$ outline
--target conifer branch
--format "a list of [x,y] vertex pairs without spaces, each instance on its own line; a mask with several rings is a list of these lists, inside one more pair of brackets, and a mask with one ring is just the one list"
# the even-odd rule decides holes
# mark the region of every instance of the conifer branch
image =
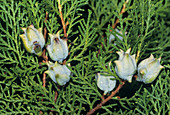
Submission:
[[66,25],[63,17],[62,10],[60,2],[60,0],[58,0],[58,6],[61,20],[63,27],[64,33],[64,37],[67,38],[66,27]]
[[[46,49],[44,49],[42,54],[43,60],[44,58],[43,63],[44,63],[48,62],[48,58],[45,53],[46,53]],[[46,83],[46,73],[44,71],[43,76],[43,86],[45,89]],[[47,31],[47,27],[45,25],[44,30],[44,35],[45,43],[47,40],[46,39]],[[46,12],[46,16],[44,21],[46,24],[46,22],[48,18],[48,12]],[[41,112],[40,110],[39,114],[43,114],[42,110]],[[42,96],[44,96],[43,94]],[[42,100],[43,102],[43,99]]]
[[125,83],[123,80],[119,85],[116,90],[112,92],[110,96],[105,99],[102,96],[102,100],[103,98],[104,100],[94,108],[87,113],[86,115],[90,115],[94,113],[94,112],[102,107],[102,105],[103,105],[112,98],[115,94],[119,92],[119,91],[123,86]]
[[[126,5],[126,3],[127,5],[129,0],[126,0],[124,4],[123,3],[123,7],[119,15],[123,14],[125,11]],[[114,25],[112,25],[113,30],[119,22],[119,18],[117,18],[116,23],[115,21]],[[111,30],[110,29],[110,31],[111,31]]]
[[[44,37],[45,41],[47,41],[46,38],[47,31],[47,27],[45,25],[44,30]],[[48,12],[46,12],[46,16],[44,21],[46,24],[48,17]]]
[[[44,60],[45,64],[48,60],[48,58],[45,53],[46,52],[46,48],[45,50],[44,48],[42,56],[44,58],[43,62]],[[45,25],[44,30],[44,38],[46,42],[47,40],[46,39],[47,31],[47,27]],[[46,80],[46,75],[47,74],[43,73],[43,87],[45,87],[45,82],[46,84],[45,78]],[[46,12],[46,16],[44,21],[46,24],[46,22],[48,18],[48,12]]]
[[58,95],[57,91],[55,91],[55,98],[54,99],[55,103],[56,103]]
[[[126,0],[124,4],[123,3],[123,7],[119,15],[123,14],[125,12],[126,4],[127,4],[129,0]],[[112,27],[114,30],[116,26],[119,22],[119,18],[118,17],[116,21],[112,26]],[[97,55],[96,54],[97,58],[99,53],[100,55],[100,50],[99,48]],[[104,43],[106,43],[106,39],[105,38]],[[101,45],[103,49],[103,44],[101,44]],[[103,36],[102,36],[103,38],[105,37]],[[110,31],[112,31],[111,29]]]
[[[168,25],[170,24],[167,15],[169,12],[169,4],[168,0],[153,1],[149,0],[133,1],[124,0],[122,3],[117,0],[93,0],[89,1],[85,0],[62,0],[58,1],[52,0],[32,0],[26,1],[16,0],[0,0],[0,21],[1,19],[0,28],[0,65],[0,93],[0,114],[31,114],[50,114],[83,114],[87,111],[85,114],[141,114],[147,114],[151,113],[156,114],[161,114],[165,115],[169,113],[169,87],[167,81],[169,81],[170,72],[168,70],[170,69],[169,60],[170,57],[169,52],[170,42],[169,35],[170,33]],[[143,60],[149,57],[151,53],[157,57],[162,57],[162,61],[160,63],[164,65],[165,69],[160,73],[158,77],[153,83],[145,85],[141,82],[135,81],[121,89],[117,89],[119,85],[108,95],[104,95],[100,94],[100,89],[96,84],[94,74],[99,72],[105,74],[106,72],[110,76],[118,77],[114,68],[114,65],[110,66],[106,66],[109,61],[113,61],[117,58],[117,54],[110,52],[114,52],[119,49],[123,49],[132,46],[132,54],[136,54],[136,58],[137,66]],[[46,63],[48,62],[48,55],[46,47],[48,44],[48,32],[52,33],[58,31],[59,29],[63,29],[62,40],[71,36],[69,48],[70,55],[60,64],[65,65],[67,60],[72,66],[68,68],[72,73],[70,83],[65,86],[60,86],[54,83],[47,83],[47,74],[44,73],[47,69]],[[33,23],[37,28],[42,27],[42,33],[44,37],[45,43],[41,48],[43,52],[41,57],[37,56],[26,51],[21,37],[19,37],[23,32],[20,27],[25,27]],[[124,28],[124,31],[129,30],[128,39],[122,40],[118,40],[119,36],[126,37],[126,35],[116,34],[114,31],[116,45],[110,44],[107,38],[113,29],[117,28]],[[137,71],[133,77],[137,78],[139,73]],[[112,108],[119,106],[119,109],[113,110]],[[126,90],[130,89],[127,94],[122,89]],[[36,37],[33,34],[26,37]],[[124,17],[126,17],[126,23],[124,23]],[[124,99],[119,95],[125,95]],[[128,15],[124,16],[128,10]],[[107,26],[111,23],[111,28]],[[115,22],[110,23],[111,19]],[[109,71],[112,67],[113,72]],[[29,33],[33,33],[31,31],[27,31]],[[37,45],[35,41],[33,45]],[[94,56],[98,53],[98,57]],[[58,21],[58,15],[60,19]],[[62,5],[58,6],[59,3]]]
[[[46,63],[48,61],[48,57],[45,55],[46,49],[44,49],[42,55],[43,58]],[[47,27],[45,25],[44,30],[44,35],[45,43],[47,41],[46,37],[47,33]],[[46,16],[44,21],[46,24],[46,22],[48,18],[48,12],[46,12]]]

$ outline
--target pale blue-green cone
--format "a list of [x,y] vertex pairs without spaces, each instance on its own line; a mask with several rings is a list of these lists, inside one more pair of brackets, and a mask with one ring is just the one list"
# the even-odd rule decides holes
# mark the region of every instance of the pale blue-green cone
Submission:
[[54,61],[59,61],[61,63],[68,55],[68,50],[67,41],[65,39],[61,39],[59,35],[59,31],[58,30],[57,34],[49,34],[51,40],[51,44],[47,46],[47,50],[51,59]]
[[119,55],[119,59],[115,61],[114,61],[116,65],[115,68],[115,70],[118,76],[122,79],[126,80],[131,83],[132,82],[132,78],[136,70],[136,67],[135,54],[131,56],[130,53],[131,48],[130,48],[125,52],[120,49],[121,50],[116,53]]
[[42,48],[43,48],[45,44],[45,40],[42,33],[42,29],[40,27],[37,31],[36,27],[35,29],[33,25],[31,25],[26,28],[21,28],[24,32],[25,33],[19,36],[23,39],[22,40],[24,45],[26,49],[29,53],[33,53],[39,56],[43,55],[42,54]]
[[50,77],[54,82],[59,84],[60,86],[64,85],[70,80],[70,76],[71,72],[66,66],[67,65],[61,65],[57,63],[57,61],[54,63],[53,63],[49,61],[47,64],[48,66],[48,70],[44,72],[50,76]]
[[116,78],[112,76],[104,76],[99,74],[101,73],[97,73],[96,77],[97,81],[97,85],[103,92],[104,90],[104,94],[106,94],[110,91],[111,91],[115,88],[116,84],[116,80],[109,80],[112,78]]
[[[117,34],[116,35],[110,34],[109,39],[109,43],[111,43],[114,39],[115,41],[115,36],[116,36],[121,40],[123,40],[123,37]],[[115,29],[116,31],[117,32],[121,34],[122,34],[121,31],[120,31],[117,29]],[[116,45],[116,43],[113,44]]]
[[154,58],[155,57],[151,54],[149,58],[146,59],[141,62],[140,63],[138,66],[138,76],[136,80],[138,81],[145,82],[143,83],[148,84],[154,81],[158,75],[162,68],[164,68],[160,63],[161,58],[158,59]]

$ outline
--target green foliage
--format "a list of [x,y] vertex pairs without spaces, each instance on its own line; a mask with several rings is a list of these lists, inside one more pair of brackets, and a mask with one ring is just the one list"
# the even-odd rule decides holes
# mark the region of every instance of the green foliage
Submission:
[[[136,112],[140,112],[139,113],[144,115],[145,114],[161,114],[166,115],[164,114],[168,113],[170,108],[169,107],[170,102],[169,101],[170,97],[169,96],[169,88],[170,90],[169,86],[170,78],[169,79],[170,74],[169,71],[165,72],[164,70],[162,73],[162,76],[160,75],[158,79],[160,79],[155,83],[154,87],[152,84],[151,87],[151,91],[148,90],[150,89],[145,89],[144,87],[144,92],[143,90],[142,94],[136,94],[136,102],[138,106],[135,109]],[[162,78],[163,75],[165,79],[162,79]]]
[[[42,28],[47,27],[48,33],[57,33],[57,31],[61,30],[61,37],[63,37],[63,32],[57,0],[44,0],[40,1],[36,0],[0,0],[0,74],[0,114],[56,114],[85,114],[91,109],[101,102],[102,92],[97,86],[96,81],[95,74],[99,72],[106,73],[116,77],[118,86],[120,79],[116,74],[114,69],[115,65],[114,62],[118,57],[116,53],[120,48],[125,51],[129,48],[132,48],[131,54],[139,54],[138,63],[142,60],[148,57],[151,53],[157,58],[162,57],[161,64],[165,67],[154,82],[146,85],[133,79],[132,83],[126,83],[120,91],[100,109],[95,112],[95,114],[144,114],[166,114],[170,112],[169,84],[170,82],[170,67],[169,63],[170,55],[170,26],[169,18],[170,2],[167,0],[139,0],[130,0],[126,7],[124,14],[120,14],[122,8],[125,1],[111,0],[61,0],[61,6],[65,23],[69,22],[67,29],[70,56],[67,57],[67,63],[71,64],[69,68],[72,73],[70,82],[63,87],[59,87],[51,80],[49,76],[46,76],[46,87],[43,87],[43,72],[48,69],[45,63],[40,63],[43,59],[27,52],[26,51],[19,35],[23,33],[20,27],[26,27],[32,24],[37,28],[42,27]],[[114,35],[118,34],[124,38],[121,41],[117,36],[112,43],[109,43],[109,39],[110,34]],[[116,28],[122,32],[122,34],[118,33],[111,27],[114,23],[119,18],[119,22]],[[45,12],[48,12],[48,18],[45,23]],[[55,100],[56,91],[57,93],[57,99],[55,103]],[[49,36],[47,34],[47,41],[49,40]],[[110,68],[109,65],[110,61],[112,62]],[[115,96],[120,96],[120,99],[119,99]],[[106,97],[110,95],[109,93]]]

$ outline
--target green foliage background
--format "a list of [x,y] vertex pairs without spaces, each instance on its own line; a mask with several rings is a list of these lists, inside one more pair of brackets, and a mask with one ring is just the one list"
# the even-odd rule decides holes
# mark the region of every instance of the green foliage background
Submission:
[[[119,15],[125,0],[120,1],[116,0],[61,0],[64,20],[69,22],[67,29],[69,48],[70,54],[67,59],[67,63],[72,64],[69,68],[73,74],[69,83],[63,87],[58,88],[56,84],[51,80],[49,76],[46,77],[46,88],[43,87],[42,79],[42,75],[45,70],[47,70],[47,66],[43,63],[39,64],[42,60],[33,54],[27,53],[23,46],[21,39],[19,35],[23,33],[20,27],[26,27],[32,24],[37,28],[46,26],[49,33],[55,33],[62,28],[61,20],[60,20],[57,0],[44,0],[40,1],[36,0],[0,0],[0,114],[39,114],[41,110],[42,114],[85,114],[91,109],[101,102],[102,91],[97,87],[96,83],[95,74],[99,72],[106,72],[120,80],[115,73],[113,61],[117,59],[118,57],[116,53],[119,49],[126,50],[131,47],[132,49],[131,54],[135,54],[140,51],[138,62],[148,57],[151,53],[157,58],[162,57],[161,63],[165,68],[161,72],[155,81],[151,84],[146,85],[135,80],[130,84],[126,82],[126,83],[116,96],[120,96],[120,100],[114,97],[99,110],[96,111],[95,114],[141,114],[145,115],[150,114],[164,115],[170,112],[169,84],[170,82],[170,64],[169,66],[170,58],[170,20],[170,0],[129,0],[129,2],[126,6],[126,13],[122,15]],[[120,22],[116,27],[122,32],[123,42],[117,38],[114,42],[117,44],[109,43],[109,37],[111,33],[115,35],[116,31],[111,28],[118,17]],[[111,67],[112,72],[106,67],[111,60],[112,64]],[[46,11],[49,15],[47,22],[44,22]],[[55,91],[57,91],[58,95],[56,103],[55,102]],[[105,44],[104,39],[108,39]],[[100,48],[100,54],[97,53]],[[114,30],[111,32],[108,30]]]

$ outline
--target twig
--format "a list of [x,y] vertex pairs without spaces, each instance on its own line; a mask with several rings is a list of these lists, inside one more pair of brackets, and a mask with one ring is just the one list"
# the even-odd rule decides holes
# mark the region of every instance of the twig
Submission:
[[102,101],[105,100],[105,94],[103,92],[102,98],[101,96]]
[[[47,28],[45,25],[44,30],[44,38],[46,42],[46,40]],[[48,17],[48,12],[46,12],[46,16],[44,21],[46,24]]]
[[[46,80],[46,75],[44,71],[43,76],[43,87],[45,87],[46,82],[45,78]],[[42,110],[41,112],[40,110],[39,114],[43,114]],[[43,101],[43,100],[44,99],[40,100]],[[43,94],[42,97],[44,96]]]
[[54,102],[56,103],[58,95],[57,91],[55,91],[55,95]]
[[[66,28],[69,24],[68,20],[66,23],[65,23],[62,12],[61,3],[60,5],[60,0],[58,0],[58,6],[61,20],[64,32],[64,39],[67,40],[69,40],[67,38],[68,36],[67,35]],[[65,65],[66,64],[66,60],[64,60],[63,64]]]
[[136,75],[134,75],[135,80],[139,77]]
[[[44,48],[42,55],[42,56],[44,60],[42,62],[44,63],[48,62],[48,58],[45,54],[46,50]],[[46,75],[44,71],[43,76],[43,87],[45,87],[46,81]],[[47,29],[45,25],[44,30],[44,38],[46,42],[46,39]],[[46,22],[48,17],[48,13],[46,11],[46,16],[44,22]],[[41,112],[40,110],[39,114],[43,114],[42,110]],[[44,99],[40,100],[43,101],[43,100]],[[39,63],[41,64],[41,62]],[[42,94],[42,96],[43,96],[43,95]]]
[[[124,4],[123,3],[123,7],[119,15],[123,14],[125,12],[126,4],[127,4],[129,0],[126,0]],[[114,24],[115,25],[112,25],[113,30],[119,22],[119,17]]]
[[66,28],[69,24],[69,23],[67,20],[66,24]]
[[[46,48],[45,50],[44,48],[42,56],[44,58],[43,62],[46,62],[44,63],[48,62],[48,58],[45,53],[46,52]],[[46,80],[45,82],[46,78],[46,75],[47,74],[43,73],[43,87],[45,87],[45,86]],[[44,30],[44,38],[46,42],[47,29],[45,25]],[[48,13],[46,11],[46,16],[44,22],[46,22],[48,18]]]
[[[46,63],[48,61],[48,57],[45,55],[46,49],[44,49],[42,55],[42,56],[44,59]],[[44,30],[44,35],[45,43],[47,41],[46,38],[47,33],[47,29],[45,25]],[[44,22],[46,22],[48,18],[48,12],[46,12],[46,16]]]
[[[126,4],[127,4],[129,0],[125,0],[127,1],[123,4],[123,7],[119,15],[123,14],[125,12]],[[114,24],[113,26],[112,24],[112,28],[115,29],[116,26],[119,22],[119,17]],[[97,58],[99,53],[100,55],[100,49],[99,49],[97,54],[96,56]],[[103,44],[101,44],[101,45],[103,49]],[[106,39],[104,41],[106,44]],[[103,36],[102,36],[103,38],[105,37]],[[111,29],[110,32],[112,31]]]
[[90,115],[94,113],[94,112],[102,107],[102,105],[103,105],[113,97],[122,87],[125,83],[126,82],[121,82],[123,83],[120,83],[116,90],[112,92],[110,96],[105,99],[99,104],[94,108],[87,113],[86,115]]
[[[60,2],[60,0],[58,0],[58,6],[61,20],[63,27],[64,33],[64,37],[67,38],[66,27],[66,25],[63,17],[62,10]],[[67,25],[68,25],[68,24],[67,23]]]
[[[56,103],[58,95],[57,91],[55,91],[54,103],[55,102]],[[54,114],[54,112],[57,112],[53,110],[49,110]],[[53,106],[52,108],[54,108]],[[48,114],[50,115],[50,113]]]

